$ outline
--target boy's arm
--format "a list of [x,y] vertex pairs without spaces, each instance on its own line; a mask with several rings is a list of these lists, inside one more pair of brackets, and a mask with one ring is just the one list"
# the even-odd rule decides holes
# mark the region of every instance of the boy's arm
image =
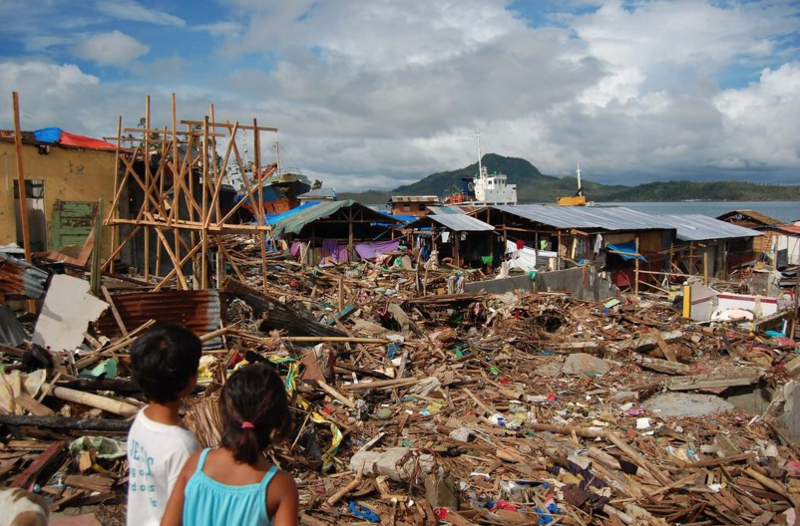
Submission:
[[188,460],[185,464],[179,475],[172,491],[163,517],[161,521],[161,526],[182,526],[182,519],[185,495],[184,492],[187,482],[197,468],[200,452],[195,452]]
[[297,489],[293,478],[283,471],[279,471],[274,477],[268,488],[267,495],[268,510],[276,510],[271,514],[273,521],[273,526],[297,526],[298,522],[298,516],[299,498]]

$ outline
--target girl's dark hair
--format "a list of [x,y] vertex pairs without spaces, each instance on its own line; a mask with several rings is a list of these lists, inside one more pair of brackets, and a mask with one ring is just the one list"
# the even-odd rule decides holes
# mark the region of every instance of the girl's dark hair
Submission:
[[285,438],[289,434],[291,420],[283,381],[270,364],[258,364],[243,367],[234,373],[223,388],[219,403],[223,424],[221,445],[231,450],[235,460],[252,465],[255,464],[269,446]]

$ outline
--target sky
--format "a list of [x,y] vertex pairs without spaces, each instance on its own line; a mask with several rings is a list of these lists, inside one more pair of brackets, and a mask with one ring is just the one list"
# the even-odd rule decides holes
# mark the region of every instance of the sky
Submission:
[[[544,173],[559,176],[572,174],[578,160],[585,178],[607,184],[634,184],[657,180],[738,180],[800,185],[800,2],[793,0],[602,0],[432,0],[176,0],[0,0],[0,99],[0,129],[12,128],[11,90],[19,90],[24,130],[53,126],[96,137],[114,136],[118,114],[126,126],[136,126],[145,111],[145,95],[151,95],[153,125],[170,123],[170,94],[176,92],[179,119],[201,120],[213,102],[217,119],[277,127],[283,163],[340,190],[392,189],[435,172],[463,167],[477,160],[476,130],[481,132],[483,151],[528,159]],[[263,160],[274,160],[274,135],[262,136]],[[252,157],[252,134],[244,138]]]

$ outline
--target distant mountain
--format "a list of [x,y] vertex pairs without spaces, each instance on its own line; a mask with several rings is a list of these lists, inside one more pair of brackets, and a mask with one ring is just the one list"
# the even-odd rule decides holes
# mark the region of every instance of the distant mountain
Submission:
[[[800,201],[800,186],[787,186],[725,181],[707,182],[675,181],[648,183],[635,186],[605,185],[582,179],[585,193],[590,201],[673,201],[696,200],[723,201]],[[525,159],[510,157],[490,153],[481,158],[489,173],[498,172],[507,175],[509,184],[516,184],[519,203],[530,203],[535,202],[554,203],[558,197],[574,195],[577,189],[576,178],[569,176],[560,178],[542,174],[535,166]],[[386,203],[391,195],[435,195],[442,196],[455,190],[460,191],[462,177],[470,177],[478,172],[478,164],[474,164],[456,170],[434,173],[414,183],[401,186],[389,191],[372,190],[360,193],[346,192],[339,193],[340,199],[355,199],[363,203],[376,204]]]

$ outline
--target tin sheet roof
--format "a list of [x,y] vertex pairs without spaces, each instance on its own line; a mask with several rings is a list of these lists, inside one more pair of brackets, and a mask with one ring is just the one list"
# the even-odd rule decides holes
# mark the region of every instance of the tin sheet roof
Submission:
[[657,215],[652,217],[657,218],[662,224],[671,226],[677,229],[677,239],[684,241],[696,241],[733,238],[752,237],[762,235],[758,231],[736,225],[707,216],[699,214],[691,214],[689,215]]
[[[220,328],[222,304],[218,290],[210,290],[168,291],[116,294],[111,297],[127,330],[131,331],[152,319],[161,322],[171,322],[186,326],[196,335],[201,336]],[[97,322],[99,331],[107,336],[119,335],[120,331],[109,308]],[[213,347],[221,343],[220,337],[205,342],[205,346]]]
[[575,228],[582,229],[598,228],[608,231],[661,230],[666,228],[661,221],[654,216],[623,207],[609,207],[591,206],[587,207],[548,205],[496,205],[491,208],[559,229]]
[[299,234],[305,225],[309,224],[317,220],[328,217],[336,213],[339,209],[344,208],[356,207],[361,209],[366,219],[374,221],[386,221],[387,219],[399,222],[390,216],[385,215],[353,200],[352,199],[339,201],[323,201],[303,209],[287,217],[279,219],[271,223],[273,226],[272,236],[276,236],[288,233]]
[[0,294],[15,297],[24,297],[32,299],[40,299],[44,294],[44,288],[47,282],[49,276],[47,272],[33,265],[22,259],[19,259],[0,253]]
[[434,222],[454,232],[477,231],[494,231],[493,226],[476,218],[465,214],[449,213],[445,214],[430,214],[427,216],[407,225],[406,228],[415,228],[429,225]]

